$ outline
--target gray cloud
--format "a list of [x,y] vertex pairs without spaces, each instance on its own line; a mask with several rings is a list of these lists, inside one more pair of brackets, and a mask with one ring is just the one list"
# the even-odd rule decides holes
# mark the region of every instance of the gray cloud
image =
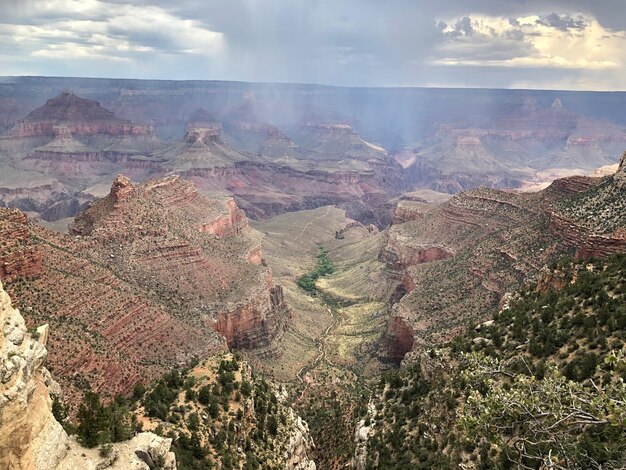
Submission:
[[[613,46],[626,29],[626,18],[621,13],[623,0],[592,2],[585,0],[442,0],[435,2],[420,0],[225,0],[134,0],[0,0],[0,61],[6,74],[125,76],[141,78],[206,79],[229,79],[255,81],[312,82],[345,85],[385,86],[424,85],[509,87],[521,82],[537,87],[553,86],[557,79],[568,87],[620,87],[624,70],[623,55],[612,58],[609,49],[598,60],[590,52],[579,61],[567,56],[550,61],[551,52],[538,49],[535,39],[546,33],[519,22],[521,17],[536,15],[537,25],[559,33],[584,33],[594,20],[605,28],[606,42]],[[564,50],[580,48],[580,44],[567,44]],[[607,69],[602,75],[593,72],[594,67]],[[501,18],[504,27],[490,18]]]
[[549,15],[540,18],[536,21],[539,24],[556,28],[562,31],[577,30],[583,30],[587,25],[587,23],[582,16],[573,17],[568,15],[560,15],[554,12]]

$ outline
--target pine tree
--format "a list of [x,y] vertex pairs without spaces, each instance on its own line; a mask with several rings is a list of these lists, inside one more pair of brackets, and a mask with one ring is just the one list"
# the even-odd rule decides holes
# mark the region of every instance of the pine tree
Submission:
[[100,401],[98,394],[92,391],[86,392],[77,414],[77,418],[79,422],[78,429],[78,438],[82,445],[86,447],[91,448],[101,444],[106,437],[102,435],[102,431],[106,428],[106,418],[103,407]]

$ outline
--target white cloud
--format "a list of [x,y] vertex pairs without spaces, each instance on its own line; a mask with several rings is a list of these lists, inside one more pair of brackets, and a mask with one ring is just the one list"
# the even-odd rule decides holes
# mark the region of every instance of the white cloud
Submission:
[[157,54],[188,54],[209,57],[217,56],[223,48],[223,38],[221,33],[209,30],[195,20],[179,18],[157,6],[107,5],[97,0],[49,0],[35,2],[41,21],[0,23],[0,42],[4,51],[13,48],[22,54],[35,58],[45,58],[65,60],[87,59],[91,58],[118,61],[128,61],[143,53],[151,52]]
[[621,68],[624,64],[626,45],[626,35],[623,31],[617,32],[606,29],[593,17],[580,14],[574,16],[551,14],[546,16],[532,15],[513,19],[480,15],[472,15],[449,22],[442,31],[447,40],[438,48],[439,57],[433,60],[436,65],[493,66],[508,67],[545,67],[569,69],[602,70]]

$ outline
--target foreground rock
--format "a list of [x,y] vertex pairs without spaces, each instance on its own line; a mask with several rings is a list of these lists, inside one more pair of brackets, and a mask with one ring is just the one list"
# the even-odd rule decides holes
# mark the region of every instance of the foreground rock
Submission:
[[59,386],[52,379],[49,372],[43,365],[47,354],[45,346],[49,335],[48,325],[43,325],[32,333],[28,333],[23,318],[18,310],[12,307],[10,299],[0,284],[0,376],[0,466],[7,469],[24,470],[42,470],[101,469],[108,468],[146,470],[154,468],[154,461],[162,462],[163,470],[174,470],[176,466],[175,456],[169,450],[171,440],[162,438],[151,433],[141,433],[128,442],[114,445],[110,459],[100,457],[97,450],[81,448],[74,439],[70,438],[52,413],[51,389],[59,393]]

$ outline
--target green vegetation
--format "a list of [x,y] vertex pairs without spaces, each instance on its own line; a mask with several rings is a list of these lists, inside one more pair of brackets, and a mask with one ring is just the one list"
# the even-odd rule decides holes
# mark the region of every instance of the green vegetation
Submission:
[[354,456],[354,425],[365,414],[369,394],[360,388],[350,389],[346,386],[339,386],[333,387],[328,385],[317,387],[315,394],[304,399],[304,403],[299,404],[298,412],[308,424],[316,446],[315,453],[315,460],[319,468],[342,468]]
[[623,196],[623,190],[616,180],[616,175],[605,176],[600,183],[583,192],[572,195],[560,201],[556,206],[558,212],[579,224],[588,227],[592,232],[610,235],[615,231],[626,226],[626,200]]
[[124,399],[118,398],[108,405],[103,405],[98,394],[92,391],[87,391],[79,408],[77,415],[78,425],[76,429],[79,442],[86,447],[91,448],[100,445],[104,445],[114,442],[119,442],[127,440],[132,437],[136,421],[136,417],[130,413]]
[[313,272],[303,275],[298,278],[298,286],[314,296],[317,292],[316,282],[318,278],[334,273],[334,268],[332,262],[327,258],[328,252],[323,246],[319,246],[319,251],[316,257],[317,259],[317,267]]
[[172,438],[172,450],[176,455],[178,468],[195,470],[216,468],[225,469],[273,469],[284,468],[283,456],[289,416],[287,409],[278,401],[275,390],[263,379],[254,377],[238,355],[227,355],[217,359],[211,359],[190,369],[170,372],[157,381],[138,398],[152,429],[159,434]]
[[[567,379],[553,366],[548,367],[540,380],[533,374],[514,373],[511,368],[497,359],[486,356],[481,353],[472,353],[466,357],[467,365],[463,376],[468,383],[469,397],[460,409],[460,423],[465,437],[479,436],[488,445],[495,445],[502,451],[500,461],[523,468],[624,468],[626,453],[626,388],[617,375],[607,383],[599,384],[591,383],[587,386]],[[607,356],[606,364],[612,369],[618,368],[626,370],[626,362],[621,351]],[[510,378],[504,381],[501,377],[509,374]]]
[[466,467],[488,469],[526,468],[531,469],[617,469],[626,466],[626,362],[624,358],[626,337],[626,255],[617,255],[605,260],[596,260],[589,263],[568,261],[553,265],[540,284],[519,292],[504,310],[494,315],[493,321],[480,325],[455,339],[447,346],[421,355],[419,361],[384,376],[378,387],[374,409],[365,420],[374,427],[368,441],[368,468],[421,469]]

